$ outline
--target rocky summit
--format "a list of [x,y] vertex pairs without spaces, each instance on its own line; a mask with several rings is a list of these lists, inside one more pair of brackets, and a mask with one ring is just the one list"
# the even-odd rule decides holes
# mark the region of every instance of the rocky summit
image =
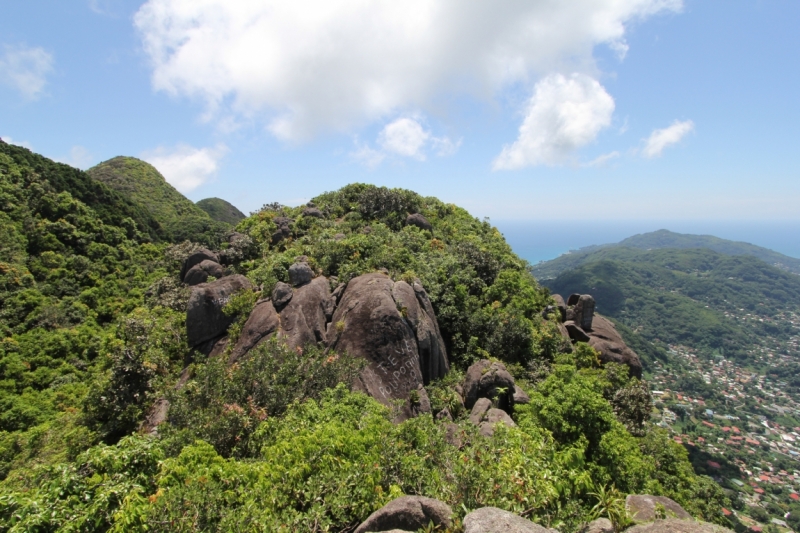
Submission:
[[564,291],[566,300],[544,289],[494,226],[456,206],[403,189],[352,184],[295,207],[269,202],[246,218],[221,200],[192,204],[144,162],[119,157],[87,174],[16,146],[0,142],[0,385],[0,531],[135,531],[330,531],[558,532],[644,530],[708,531],[711,522],[727,528],[734,503],[712,478],[698,474],[681,444],[648,420],[655,403],[642,372],[648,345],[626,331],[602,282]]

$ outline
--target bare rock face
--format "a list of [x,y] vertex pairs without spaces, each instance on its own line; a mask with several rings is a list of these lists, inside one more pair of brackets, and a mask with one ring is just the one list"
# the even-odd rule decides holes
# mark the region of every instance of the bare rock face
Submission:
[[314,272],[306,262],[296,262],[289,267],[289,274],[290,284],[295,287],[303,285],[311,281],[314,276]]
[[624,364],[629,367],[631,375],[641,378],[642,374],[642,366],[638,354],[627,346],[611,321],[600,315],[595,315],[591,332],[588,332],[590,337],[589,344],[594,348],[600,352],[600,358],[603,363],[612,362]]
[[355,533],[383,532],[391,530],[416,531],[428,527],[431,522],[438,528],[444,529],[451,525],[452,517],[452,510],[447,504],[435,499],[419,496],[404,496],[388,502],[385,506],[371,514],[355,531]]
[[626,499],[626,509],[633,520],[637,522],[650,522],[656,520],[657,516],[656,506],[663,507],[665,515],[661,518],[676,518],[682,520],[690,520],[693,518],[678,503],[668,497],[647,495],[628,495]]
[[733,533],[732,530],[716,525],[698,521],[683,520],[675,519],[666,519],[644,524],[637,525],[626,530],[625,533]]
[[579,533],[616,533],[612,523],[609,519],[605,518],[599,518],[588,523]]
[[584,330],[587,331],[592,329],[592,323],[594,314],[595,302],[594,298],[590,295],[586,295],[572,294],[567,301],[566,320],[571,320]]
[[271,237],[271,244],[276,245],[281,241],[290,237],[291,235],[291,227],[293,223],[293,220],[287,217],[277,217],[273,220],[277,227],[277,228]]
[[590,342],[590,336],[579,326],[573,321],[566,321],[563,325],[567,332],[570,338],[576,342]]
[[479,398],[498,398],[499,407],[509,412],[513,406],[514,382],[513,378],[502,363],[482,360],[469,367],[463,384],[465,405],[467,408],[471,408]]
[[303,211],[303,216],[308,217],[320,218],[324,218],[324,214],[317,208],[312,206],[308,206]]
[[514,390],[513,396],[514,404],[526,404],[530,403],[531,399],[527,393],[522,389],[519,386],[515,385]]
[[221,310],[235,293],[241,290],[249,290],[253,288],[252,283],[245,277],[241,275],[231,275],[210,283],[205,283],[194,286],[187,307],[187,339],[189,346],[196,346],[206,341],[219,337],[225,333],[236,317],[225,315]]
[[413,225],[423,230],[432,231],[432,226],[428,220],[422,215],[418,213],[409,215],[406,219],[406,225]]
[[274,307],[281,308],[289,302],[293,296],[292,286],[282,282],[277,282],[272,292],[272,300]]
[[238,340],[231,353],[229,361],[232,363],[236,361],[256,346],[262,341],[268,338],[278,331],[280,324],[280,320],[273,304],[269,299],[261,299],[256,304],[243,327]]
[[[449,368],[444,346],[432,309],[426,310],[427,297],[420,285],[419,292],[403,281],[395,282],[383,273],[372,273],[357,277],[350,281],[342,292],[328,328],[328,345],[333,349],[366,359],[369,364],[361,374],[358,386],[380,401],[388,405],[395,399],[408,400],[410,392],[433,379],[443,377]],[[410,406],[406,407],[400,418],[411,416]]]
[[204,260],[188,270],[183,280],[187,285],[193,286],[207,282],[209,276],[212,276],[217,279],[224,277],[226,273],[223,267],[219,264],[210,260]]
[[180,274],[180,279],[184,280],[188,271],[193,267],[206,260],[218,263],[221,261],[218,255],[211,251],[203,248],[193,253],[184,260]]
[[483,420],[486,413],[492,406],[491,401],[487,398],[479,398],[475,403],[470,414],[469,418],[472,423],[476,425],[480,425]]
[[483,420],[480,425],[480,433],[485,436],[488,437],[492,436],[495,430],[495,424],[502,423],[509,427],[516,427],[515,423],[507,413],[501,409],[491,408],[486,413]]
[[463,521],[464,533],[549,533],[553,531],[519,516],[513,513],[494,507],[484,507],[471,512],[465,516]]
[[307,343],[327,343],[326,329],[327,323],[327,314],[330,303],[330,288],[327,278],[319,277],[306,284],[295,289],[292,298],[280,312],[280,330],[279,334],[291,348],[300,347]]

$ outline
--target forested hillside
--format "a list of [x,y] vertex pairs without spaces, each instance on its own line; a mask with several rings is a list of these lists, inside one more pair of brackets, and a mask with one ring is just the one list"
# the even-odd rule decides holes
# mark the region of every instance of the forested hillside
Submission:
[[601,248],[583,258],[583,264],[544,282],[555,292],[591,292],[597,299],[597,310],[614,318],[622,335],[644,358],[646,373],[657,394],[653,421],[671,432],[674,439],[686,447],[697,473],[711,475],[726,488],[740,520],[739,530],[747,526],[760,527],[774,519],[800,529],[798,448],[796,444],[800,421],[800,277],[748,255],[727,255],[707,249],[665,249],[643,250],[622,246]]
[[162,232],[169,241],[178,242],[188,239],[214,246],[219,244],[219,235],[232,228],[229,223],[212,217],[201,208],[186,198],[170,184],[165,179],[153,166],[146,162],[132,157],[115,157],[88,170],[86,174],[147,211],[159,224]]
[[797,312],[800,299],[800,277],[769,265],[751,256],[731,256],[704,249],[668,249],[644,251],[630,248],[609,248],[595,254],[594,260],[545,282],[552,291],[560,293],[584,292],[593,294],[598,302],[598,310],[616,319],[627,327],[658,344],[685,344],[702,350],[709,356],[715,353],[745,361],[752,346],[766,339],[785,345],[796,331],[785,319],[788,313]]
[[787,256],[769,249],[742,242],[732,241],[708,235],[696,235],[675,233],[667,230],[660,230],[653,232],[635,235],[617,243],[587,246],[533,266],[533,271],[538,279],[549,279],[554,278],[564,271],[574,269],[584,264],[606,258],[613,258],[620,248],[635,249],[645,251],[663,249],[705,249],[725,255],[755,257],[770,265],[795,274],[800,274],[800,259]]
[[[541,313],[552,301],[495,228],[455,206],[408,191],[356,184],[317,196],[308,206],[288,207],[273,203],[238,223],[235,232],[210,233],[214,225],[204,225],[197,237],[169,230],[183,226],[179,200],[138,206],[136,172],[123,175],[134,191],[124,197],[82,172],[0,143],[0,190],[2,233],[0,320],[0,531],[351,531],[374,511],[402,494],[435,497],[455,510],[451,532],[462,531],[461,518],[471,510],[493,505],[564,532],[577,531],[590,519],[607,515],[619,529],[627,524],[624,495],[640,493],[670,496],[699,519],[726,524],[721,508],[730,504],[717,484],[693,472],[686,450],[646,420],[651,405],[648,388],[621,364],[600,364],[598,353],[585,343],[570,344],[559,330],[558,317]],[[411,417],[400,422],[400,405],[353,389],[368,360],[319,339],[289,346],[294,330],[305,327],[288,312],[296,309],[307,325],[314,316],[328,328],[317,335],[340,339],[359,331],[352,315],[370,299],[348,290],[383,285],[392,289],[381,311],[394,318],[384,342],[412,329],[421,355],[440,336],[446,352],[447,372],[408,393]],[[188,313],[204,292],[231,286],[235,280],[242,289],[208,301],[220,309],[225,337],[208,349],[188,336],[187,329],[200,332]],[[479,398],[503,423],[472,422],[469,382],[497,374],[506,380]],[[254,333],[252,319],[271,307],[283,333],[250,344],[244,356],[232,351]],[[322,306],[307,306],[300,300],[317,290]],[[184,283],[191,269],[203,275],[200,284]]]
[[246,217],[240,210],[225,200],[218,198],[207,198],[197,202],[197,206],[208,214],[212,219],[234,225]]

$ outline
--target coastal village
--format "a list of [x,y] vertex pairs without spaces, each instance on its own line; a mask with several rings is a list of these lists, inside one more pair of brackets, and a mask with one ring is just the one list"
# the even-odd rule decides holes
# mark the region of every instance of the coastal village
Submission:
[[[653,396],[653,421],[670,432],[675,442],[685,447],[697,472],[709,475],[725,488],[733,503],[732,508],[721,511],[744,531],[800,531],[800,408],[798,389],[789,382],[797,375],[800,337],[794,335],[788,342],[780,343],[766,338],[750,352],[750,364],[746,367],[721,355],[703,356],[690,347],[669,345],[670,364],[654,361],[649,379]],[[733,320],[764,320],[764,317],[738,311],[725,314]],[[771,319],[789,321],[795,328],[800,327],[800,316],[787,312]]]

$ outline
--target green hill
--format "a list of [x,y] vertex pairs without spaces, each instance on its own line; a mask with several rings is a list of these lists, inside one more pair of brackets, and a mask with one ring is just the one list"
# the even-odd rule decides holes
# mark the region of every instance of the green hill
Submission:
[[549,279],[554,278],[564,271],[575,268],[587,262],[594,261],[604,258],[609,250],[622,247],[645,250],[671,248],[676,249],[702,248],[714,251],[724,255],[737,256],[743,255],[755,257],[771,265],[796,274],[800,274],[800,259],[789,257],[769,249],[743,242],[731,241],[708,235],[679,234],[666,230],[660,230],[653,232],[635,235],[614,244],[595,245],[582,248],[560,256],[550,261],[543,262],[533,266],[534,275],[539,279]]
[[585,263],[544,282],[553,292],[564,294],[576,292],[594,294],[598,312],[608,315],[647,339],[657,339],[663,343],[687,345],[704,350],[706,354],[721,353],[744,360],[748,359],[748,351],[763,338],[786,343],[794,331],[783,318],[786,313],[800,309],[800,277],[770,265],[754,257],[745,255],[728,255],[704,249],[672,249],[644,250],[622,247],[609,247],[595,251]]
[[193,240],[212,245],[219,242],[219,235],[230,229],[229,225],[212,219],[207,213],[184,196],[167,182],[163,176],[150,164],[135,158],[119,156],[99,164],[86,172],[91,178],[104,184],[130,200],[146,209],[160,225],[165,235],[173,242]]
[[[227,268],[248,278],[254,288],[226,297],[225,313],[237,318],[227,332],[235,341],[257,301],[264,304],[299,256],[334,288],[362,274],[384,270],[395,280],[420,281],[426,292],[411,293],[434,311],[451,365],[448,375],[425,386],[433,411],[397,424],[393,409],[352,388],[361,361],[311,341],[293,350],[277,341],[265,342],[231,365],[227,356],[208,357],[189,348],[187,336],[187,289],[178,278],[183,261],[214,226],[202,225],[191,243],[152,242],[133,217],[157,217],[167,231],[198,215],[147,164],[122,158],[97,166],[92,173],[126,195],[127,200],[84,173],[0,144],[0,488],[0,531],[351,531],[377,508],[404,494],[430,496],[449,504],[460,521],[467,510],[493,505],[572,533],[597,511],[598,492],[617,510],[626,493],[664,494],[675,499],[695,516],[724,523],[719,507],[729,505],[719,485],[694,473],[683,449],[664,432],[644,422],[651,401],[645,385],[618,364],[602,365],[587,344],[567,354],[556,324],[542,319],[541,312],[551,300],[495,228],[453,205],[408,191],[356,184],[315,197],[316,211],[270,204],[237,225],[246,236],[228,245]],[[487,357],[504,362],[531,400],[513,409],[514,427],[499,426],[486,437],[470,419],[457,390],[469,365]],[[149,411],[169,400],[171,412],[154,436],[139,433]],[[420,319],[396,300],[399,321],[385,331],[391,336]],[[409,212],[423,215],[433,232],[406,222]],[[446,408],[454,420],[433,418]],[[318,307],[313,315],[331,321]],[[322,290],[316,279],[306,289]]]
[[240,210],[225,200],[218,198],[207,198],[197,202],[196,205],[208,214],[212,219],[235,226],[240,221],[246,217]]

